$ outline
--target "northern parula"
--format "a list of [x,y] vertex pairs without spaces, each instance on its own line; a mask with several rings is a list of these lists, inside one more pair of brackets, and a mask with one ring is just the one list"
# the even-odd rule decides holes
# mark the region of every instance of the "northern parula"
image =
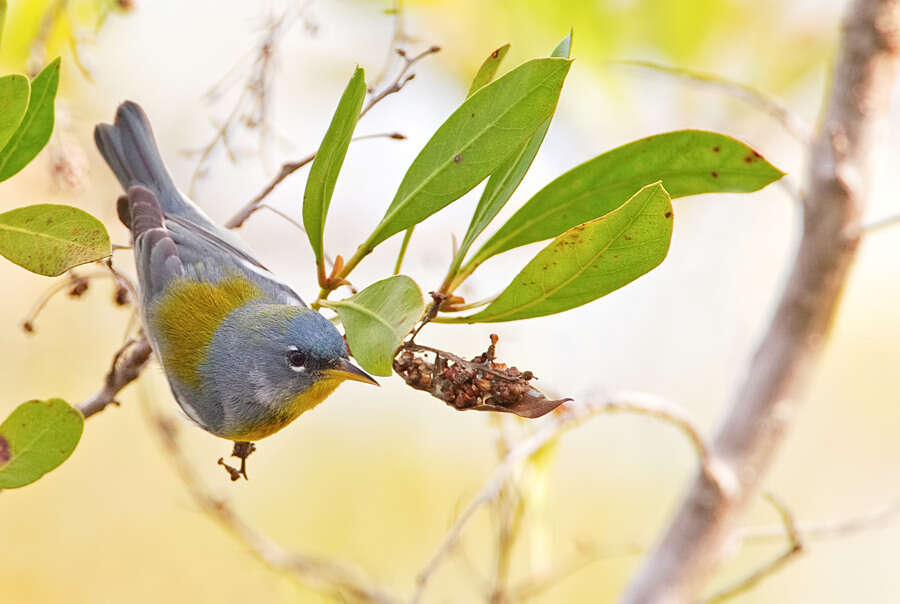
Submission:
[[113,124],[99,124],[95,129],[95,140],[100,152],[127,193],[118,200],[119,217],[131,231],[140,293],[140,306],[144,330],[164,370],[177,402],[188,417],[212,434],[239,443],[257,440],[273,434],[325,399],[345,379],[378,385],[375,380],[348,360],[348,350],[341,334],[325,317],[307,307],[301,297],[258,262],[236,235],[215,224],[203,211],[177,189],[159,153],[149,122],[140,106],[128,100],[119,106]]

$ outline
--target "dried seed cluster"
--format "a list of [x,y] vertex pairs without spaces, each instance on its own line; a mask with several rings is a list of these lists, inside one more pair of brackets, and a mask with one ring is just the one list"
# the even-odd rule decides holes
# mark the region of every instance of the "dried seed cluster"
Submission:
[[[531,371],[522,371],[495,360],[495,349],[498,337],[492,333],[489,349],[468,361],[451,354],[431,349],[422,349],[412,345],[398,355],[394,362],[394,370],[413,388],[426,391],[458,410],[480,410],[510,412],[526,417],[538,417],[550,411],[569,399],[555,401],[548,399],[528,383],[535,377]],[[434,362],[428,361],[427,354],[434,354]]]

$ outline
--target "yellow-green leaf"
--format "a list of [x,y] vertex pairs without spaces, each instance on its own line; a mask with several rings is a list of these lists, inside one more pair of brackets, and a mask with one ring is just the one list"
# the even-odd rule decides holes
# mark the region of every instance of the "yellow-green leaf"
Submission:
[[749,192],[758,190],[782,177],[783,173],[744,143],[718,133],[695,130],[683,130],[652,136],[629,143],[598,156],[572,169],[547,185],[520,208],[473,256],[468,264],[477,265],[492,256],[516,247],[554,237],[574,226],[604,215],[616,208],[627,195],[649,182],[661,181],[673,198],[712,192]]
[[466,96],[469,97],[482,87],[491,82],[510,47],[510,43],[506,43],[492,52],[484,61],[475,76],[468,92]]
[[28,107],[17,129],[0,152],[0,181],[6,180],[26,166],[43,148],[50,138],[54,124],[54,105],[59,81],[60,59],[56,58],[32,80]]
[[47,276],[56,276],[75,266],[108,257],[111,253],[109,236],[103,224],[93,216],[79,209],[70,206],[50,204],[37,204],[0,213],[0,255],[30,271]]
[[19,74],[12,74],[0,78],[0,149],[2,149],[16,131],[21,123],[27,109],[30,93],[30,84],[28,78]]
[[539,252],[488,307],[475,315],[458,318],[455,322],[496,322],[516,320],[553,314],[579,306],[603,296],[627,284],[660,264],[667,254],[672,232],[673,213],[669,195],[660,182],[644,187],[617,209],[601,217],[568,230]]
[[421,291],[414,281],[407,276],[396,275],[374,283],[349,298],[324,304],[337,312],[344,326],[349,349],[365,371],[381,376],[387,376],[391,374],[394,355],[402,340],[422,314],[424,307]]
[[[552,118],[552,114],[537,130],[515,153],[511,154],[489,178],[459,249],[458,255],[464,256],[480,233],[485,229],[510,198],[521,182],[531,165],[548,131]],[[550,57],[569,58],[572,38],[572,31],[555,48]]]
[[412,163],[384,217],[364,245],[364,251],[368,252],[385,239],[418,223],[468,192],[498,167],[512,151],[525,142],[552,113],[557,103],[562,85],[571,63],[568,59],[548,58],[531,60],[519,66],[492,83],[481,88],[461,105],[439,128]]
[[84,419],[81,413],[59,398],[45,401],[34,400],[21,404],[0,426],[0,489],[16,488],[32,483],[61,464],[71,455],[79,441],[83,430]]
[[323,233],[326,218],[334,188],[355,128],[366,93],[366,87],[364,69],[357,67],[340,100],[337,108],[311,167],[304,194],[302,212],[304,227],[316,257],[317,265],[321,265],[324,259],[323,242]]

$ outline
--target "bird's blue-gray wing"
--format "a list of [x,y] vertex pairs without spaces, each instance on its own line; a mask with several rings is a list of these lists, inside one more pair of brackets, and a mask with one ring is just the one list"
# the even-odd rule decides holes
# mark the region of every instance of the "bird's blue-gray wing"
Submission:
[[244,250],[236,247],[214,232],[181,217],[166,215],[165,225],[177,247],[182,261],[192,276],[202,280],[215,280],[232,275],[237,271],[263,289],[266,294],[267,302],[293,305],[306,306],[302,299],[287,285],[276,278],[266,267]]
[[142,186],[132,186],[125,197],[119,200],[118,208],[120,217],[131,230],[135,246],[135,255],[144,303],[148,303],[161,293],[172,279],[182,277],[205,282],[217,282],[224,278],[237,274],[247,277],[265,292],[266,302],[305,306],[304,302],[290,287],[279,280],[264,266],[244,250],[236,247],[213,232],[182,217],[165,214],[159,201],[152,191]]

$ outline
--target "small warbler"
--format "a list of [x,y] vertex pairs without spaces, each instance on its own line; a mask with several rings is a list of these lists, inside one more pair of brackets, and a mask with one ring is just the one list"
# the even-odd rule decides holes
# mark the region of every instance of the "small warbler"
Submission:
[[245,471],[245,457],[254,449],[250,442],[271,435],[325,399],[345,379],[378,385],[375,380],[348,360],[348,350],[341,334],[325,317],[307,307],[301,297],[258,262],[235,234],[215,224],[203,211],[177,189],[159,153],[149,122],[140,105],[126,100],[118,109],[113,124],[99,124],[95,129],[95,140],[100,152],[127,193],[118,200],[119,219],[131,230],[140,294],[140,306],[144,330],[162,366],[175,397],[184,413],[207,432],[235,442],[234,455],[242,458],[241,472],[230,469],[233,478]]

